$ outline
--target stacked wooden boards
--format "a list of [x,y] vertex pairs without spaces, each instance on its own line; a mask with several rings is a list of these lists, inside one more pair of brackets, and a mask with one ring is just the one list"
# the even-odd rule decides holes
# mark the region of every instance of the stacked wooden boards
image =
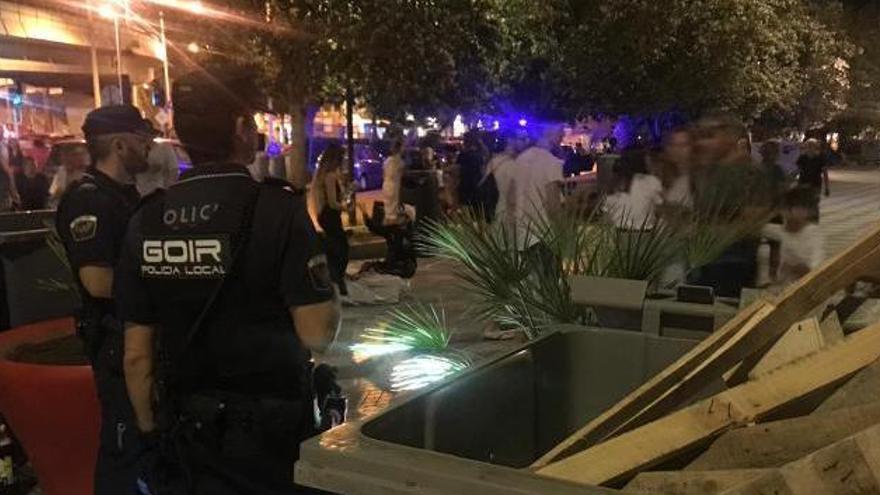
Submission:
[[[628,481],[627,491],[649,493],[678,493],[673,487],[716,487],[702,491],[683,491],[679,493],[720,493],[724,489],[734,493],[861,493],[846,490],[846,481],[835,484],[821,484],[822,474],[818,459],[838,458],[838,466],[851,465],[854,486],[863,486],[872,475],[880,480],[880,443],[880,430],[874,431],[873,401],[880,401],[880,381],[871,381],[880,353],[880,322],[844,336],[833,306],[856,281],[875,278],[880,271],[880,229],[876,230],[774,298],[756,301],[687,354],[548,452],[531,467],[539,474],[591,485],[619,486]],[[832,439],[827,443],[803,445],[791,450],[801,456],[747,466],[714,465],[701,470],[698,456],[694,469],[659,473],[651,471],[705,451],[703,457],[731,436],[752,430],[781,417],[791,421],[808,421],[815,437]],[[729,387],[719,394],[694,402],[695,394],[722,378]],[[847,406],[827,417],[825,404],[812,415],[804,416],[827,396]],[[845,428],[836,422],[851,416],[861,418]],[[823,487],[819,491],[807,492],[801,478],[813,480],[806,484]],[[651,491],[647,488],[651,483],[664,489]],[[860,378],[846,382],[861,371]]]

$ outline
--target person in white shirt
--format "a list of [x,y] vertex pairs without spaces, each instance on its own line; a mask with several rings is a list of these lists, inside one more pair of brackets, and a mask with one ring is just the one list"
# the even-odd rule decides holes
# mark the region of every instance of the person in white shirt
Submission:
[[383,172],[382,195],[384,203],[385,218],[384,221],[385,225],[392,224],[397,224],[403,222],[405,213],[402,210],[400,197],[402,182],[405,166],[402,156],[403,144],[402,140],[395,140],[391,145],[391,154],[385,161],[383,165]]
[[690,174],[692,149],[690,133],[686,128],[675,128],[664,137],[663,148],[664,174],[663,172],[664,198],[665,203],[691,209],[693,205],[692,183]]
[[559,146],[563,137],[563,131],[561,125],[548,125],[543,128],[540,137],[534,146],[524,150],[516,157],[513,178],[517,201],[515,219],[520,225],[546,218],[547,214],[558,210],[561,204],[561,191],[560,186],[563,180],[563,161],[555,156],[550,152]]
[[620,161],[615,168],[616,192],[608,196],[605,201],[605,209],[613,224],[622,229],[633,230],[649,229],[653,227],[656,220],[656,208],[663,203],[663,188],[659,179],[647,172],[646,156],[644,150],[627,150],[622,155]]
[[815,200],[813,191],[805,188],[796,188],[786,193],[783,202],[783,225],[769,224],[764,227],[763,234],[767,237],[780,242],[780,264],[778,273],[770,275],[778,284],[785,285],[791,284],[819,266],[824,260],[823,236],[818,226],[810,220]]
[[166,189],[177,182],[180,173],[178,159],[172,144],[166,141],[155,142],[149,151],[148,158],[149,168],[147,172],[136,176],[136,186],[140,195],[144,197],[158,189]]
[[[498,192],[498,197],[494,212],[495,221],[503,222],[507,225],[511,226],[515,224],[516,212],[516,189],[515,178],[516,174],[517,140],[522,138],[514,133],[507,133],[502,137],[501,150],[494,155],[487,166],[486,173],[481,181],[481,185],[491,177],[494,177]],[[523,136],[526,141],[528,136]]]

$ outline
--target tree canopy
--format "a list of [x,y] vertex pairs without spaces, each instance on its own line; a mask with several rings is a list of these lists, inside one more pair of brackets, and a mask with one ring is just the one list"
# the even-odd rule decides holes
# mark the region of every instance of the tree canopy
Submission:
[[784,126],[808,127],[823,122],[855,101],[876,100],[880,94],[880,59],[875,52],[880,29],[859,17],[868,7],[838,0],[665,0],[277,0],[229,0],[232,5],[263,14],[268,4],[269,25],[284,27],[283,36],[276,30],[255,30],[233,50],[242,59],[256,63],[267,86],[279,101],[301,107],[341,99],[347,87],[380,116],[401,119],[406,115],[441,117],[487,109],[514,111],[551,118],[570,119],[583,114],[656,115],[670,112],[693,116],[710,109],[725,109],[749,120]]

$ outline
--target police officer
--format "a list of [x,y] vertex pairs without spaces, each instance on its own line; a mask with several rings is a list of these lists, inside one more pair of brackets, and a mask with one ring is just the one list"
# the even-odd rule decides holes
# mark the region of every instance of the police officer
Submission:
[[56,214],[56,226],[66,251],[82,296],[82,308],[78,320],[78,328],[91,362],[101,406],[101,423],[100,444],[95,474],[95,493],[113,495],[133,493],[137,474],[138,438],[122,372],[122,327],[116,317],[112,288],[115,265],[119,257],[128,221],[140,198],[133,184],[135,175],[147,170],[147,156],[156,132],[133,106],[109,106],[92,111],[87,117],[83,126],[92,164],[81,180],[72,184],[62,197]]
[[[159,477],[158,493],[250,494],[299,493],[291,481],[300,441],[313,432],[314,418],[309,373],[311,352],[322,352],[334,341],[340,312],[325,260],[301,194],[282,183],[257,183],[244,166],[254,160],[257,137],[253,116],[258,95],[250,74],[233,70],[215,74],[196,72],[178,79],[173,89],[175,127],[195,166],[166,191],[146,198],[130,223],[117,279],[121,315],[125,322],[125,375],[139,427],[147,439],[155,440],[158,423],[162,446],[159,465],[182,465],[182,472],[165,469]],[[150,399],[157,387],[160,391],[158,405]],[[161,357],[152,350],[158,340]]]

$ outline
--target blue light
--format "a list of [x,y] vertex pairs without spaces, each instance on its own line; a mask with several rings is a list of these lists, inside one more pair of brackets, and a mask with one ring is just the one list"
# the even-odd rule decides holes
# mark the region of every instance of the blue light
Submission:
[[528,121],[524,118],[520,118],[518,122],[519,126],[524,127],[525,127],[528,125]]
[[282,150],[281,145],[275,141],[269,143],[267,147],[266,152],[269,157],[276,157],[282,154]]
[[24,101],[23,97],[21,94],[17,93],[13,93],[11,96],[10,100],[12,105],[18,107],[23,105]]

